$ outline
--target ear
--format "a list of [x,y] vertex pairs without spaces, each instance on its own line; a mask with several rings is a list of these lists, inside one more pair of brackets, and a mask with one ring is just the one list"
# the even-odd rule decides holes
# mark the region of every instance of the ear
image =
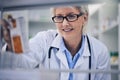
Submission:
[[87,23],[88,19],[88,14],[84,14],[83,17],[83,25],[84,27]]
[[84,14],[84,21],[87,22],[88,20],[88,14]]

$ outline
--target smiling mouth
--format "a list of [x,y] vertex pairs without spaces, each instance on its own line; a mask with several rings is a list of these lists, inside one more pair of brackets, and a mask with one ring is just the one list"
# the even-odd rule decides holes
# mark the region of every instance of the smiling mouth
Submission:
[[63,31],[68,32],[69,32],[73,30],[73,28],[65,28],[67,29],[63,29]]

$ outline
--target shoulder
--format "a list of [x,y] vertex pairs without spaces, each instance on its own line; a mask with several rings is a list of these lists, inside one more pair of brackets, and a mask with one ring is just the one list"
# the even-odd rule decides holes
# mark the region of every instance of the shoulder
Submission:
[[41,49],[45,48],[49,48],[49,47],[54,39],[56,34],[57,34],[57,31],[53,30],[47,30],[49,31],[44,31],[37,33],[34,37],[29,40],[29,44],[30,48],[40,48],[41,46]]
[[108,48],[107,47],[104,43],[97,39],[91,36],[88,36],[90,41],[91,47],[92,52],[95,60],[99,63],[103,63],[100,61],[106,62],[104,63],[109,63],[109,58],[110,60]]
[[95,66],[95,68],[102,70],[100,69],[104,70],[108,70],[110,67],[110,59],[109,52],[105,44],[99,40],[93,37],[89,36],[88,35],[91,45],[92,49],[90,50],[92,50],[92,54],[93,64],[91,64]]
[[107,46],[101,41],[91,36],[88,36],[89,38],[91,48],[94,56],[96,56],[96,58],[101,57],[109,56],[109,54]]
[[31,37],[30,41],[36,40],[35,41],[47,40],[48,39],[49,40],[54,38],[57,33],[57,31],[55,30],[46,30],[48,31],[44,31],[38,32],[32,39]]
[[55,37],[55,36],[57,32],[54,30],[50,30],[46,31],[43,31],[39,32],[33,37],[29,40],[29,47],[31,52],[34,53],[36,53],[34,54],[38,56],[36,57],[41,57],[38,59],[43,59],[43,55],[45,57],[48,52],[49,47],[51,43]]
[[97,49],[98,47],[99,51],[101,49],[107,49],[106,45],[101,41],[89,35],[88,36],[90,43],[92,46],[93,47]]

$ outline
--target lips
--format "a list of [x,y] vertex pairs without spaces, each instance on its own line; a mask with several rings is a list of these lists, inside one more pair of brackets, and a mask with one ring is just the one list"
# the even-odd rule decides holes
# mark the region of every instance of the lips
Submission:
[[66,28],[64,29],[63,30],[63,31],[68,32],[72,31],[74,29],[72,28]]

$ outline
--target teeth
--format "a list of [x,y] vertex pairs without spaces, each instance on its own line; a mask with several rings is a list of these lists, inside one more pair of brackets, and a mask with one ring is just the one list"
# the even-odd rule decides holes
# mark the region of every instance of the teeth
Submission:
[[66,32],[68,32],[74,29],[69,28],[67,29],[62,29]]

